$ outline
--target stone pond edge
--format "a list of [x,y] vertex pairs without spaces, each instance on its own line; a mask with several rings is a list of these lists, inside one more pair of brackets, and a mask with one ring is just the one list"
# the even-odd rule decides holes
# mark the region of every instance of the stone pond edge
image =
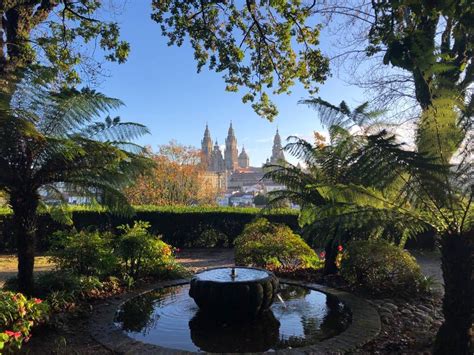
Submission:
[[[299,348],[280,350],[276,351],[277,354],[341,354],[354,350],[375,338],[381,330],[381,322],[379,312],[365,300],[344,291],[331,288],[318,284],[280,278],[280,282],[305,287],[338,297],[352,311],[352,321],[348,328],[338,335],[331,338],[310,346]],[[90,320],[89,329],[93,338],[108,349],[118,354],[192,354],[192,352],[166,348],[156,345],[148,344],[137,341],[129,337],[114,324],[114,318],[118,308],[124,303],[133,298],[150,291],[166,287],[183,285],[189,283],[190,279],[180,279],[150,284],[144,288],[115,297],[95,307]]]

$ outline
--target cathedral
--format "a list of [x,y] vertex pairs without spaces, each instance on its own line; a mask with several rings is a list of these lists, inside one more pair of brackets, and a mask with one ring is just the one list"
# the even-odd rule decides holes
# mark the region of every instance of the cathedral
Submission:
[[[225,149],[223,154],[216,139],[214,146],[213,145],[211,136],[207,123],[205,129],[204,136],[201,142],[201,150],[202,152],[201,161],[209,172],[225,172],[232,173],[236,171],[246,170],[250,168],[250,159],[244,147],[243,147],[239,155],[237,144],[237,139],[231,122],[228,130],[228,134],[225,140]],[[281,138],[277,129],[273,142],[272,155],[266,162],[269,163],[274,164],[285,160],[284,154],[282,148]]]

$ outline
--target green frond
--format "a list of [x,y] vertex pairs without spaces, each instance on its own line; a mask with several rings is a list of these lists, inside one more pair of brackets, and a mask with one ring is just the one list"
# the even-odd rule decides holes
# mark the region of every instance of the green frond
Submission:
[[[122,193],[123,189],[130,185],[138,176],[152,167],[154,163],[143,155],[143,148],[131,141],[149,132],[145,125],[129,122],[121,122],[118,117],[114,118],[107,116],[110,110],[120,107],[122,102],[87,88],[79,90],[73,89],[59,89],[53,83],[36,79],[34,74],[26,74],[23,80],[16,85],[17,89],[12,96],[4,95],[0,97],[0,186],[9,191],[19,191],[25,186],[35,189],[45,189],[59,193],[64,188],[77,194],[96,198],[115,212],[130,213],[132,210]],[[104,121],[100,122],[101,116],[106,116]]]
[[317,113],[322,124],[328,127],[337,126],[348,130],[356,126],[360,128],[365,128],[376,122],[384,112],[384,111],[377,110],[369,111],[369,102],[364,103],[351,110],[345,101],[342,101],[338,107],[318,97],[299,101],[300,104],[305,104],[314,109]]
[[323,124],[330,127],[334,125],[339,126],[346,128],[347,126],[347,117],[350,113],[350,110],[344,102],[341,103],[339,107],[335,106],[328,102],[318,97],[319,98],[312,98],[298,101],[299,104],[304,104],[314,109],[318,114],[319,118]]
[[136,139],[149,133],[149,131],[147,127],[141,124],[130,122],[121,122],[119,117],[112,118],[108,115],[104,122],[94,122],[93,124],[89,125],[81,130],[80,134],[91,139],[95,139],[103,141],[126,141]]

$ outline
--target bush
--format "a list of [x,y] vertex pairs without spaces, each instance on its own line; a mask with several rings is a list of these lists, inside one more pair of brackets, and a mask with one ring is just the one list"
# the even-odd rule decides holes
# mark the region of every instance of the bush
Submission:
[[[68,290],[74,292],[82,289],[84,283],[88,280],[102,280],[108,276],[118,276],[128,283],[138,278],[150,276],[158,278],[169,278],[174,275],[182,277],[184,269],[176,263],[171,246],[162,241],[160,237],[149,232],[149,222],[135,221],[133,226],[125,225],[117,227],[119,234],[115,236],[109,232],[87,231],[78,232],[74,230],[70,232],[62,231],[55,233],[52,243],[53,247],[50,253],[60,272],[46,274],[39,280],[41,284],[46,285],[50,291]],[[43,291],[47,291],[43,285]]]
[[95,276],[78,275],[68,270],[61,270],[59,271],[55,271],[43,273],[38,276],[36,282],[36,290],[37,294],[45,297],[54,292],[63,291],[73,294],[74,296],[85,295],[94,290],[99,290],[103,288],[103,285],[99,278]]
[[205,225],[199,225],[199,229],[201,230],[199,237],[187,245],[191,247],[203,248],[224,247],[228,247],[228,242],[229,238],[226,234],[214,228],[210,228]]
[[110,275],[117,270],[119,266],[117,257],[113,254],[113,250],[111,240],[113,236],[109,233],[101,233],[97,231],[78,231],[74,230],[70,232],[62,231],[55,232],[52,241],[52,247],[50,251],[52,260],[60,270],[68,270],[77,275],[100,276],[106,276]]
[[149,275],[154,274],[158,271],[174,261],[173,251],[171,246],[162,241],[159,236],[151,234],[148,230],[150,226],[148,222],[140,221],[135,221],[133,226],[124,225],[117,228],[123,232],[118,238],[117,249],[117,254],[123,263],[124,269],[126,274],[136,278]]
[[306,268],[317,268],[321,266],[317,255],[306,243],[301,237],[294,233],[288,226],[281,224],[276,224],[270,223],[266,218],[260,218],[245,226],[243,233],[235,240],[235,259],[237,264],[244,265],[262,267],[273,270],[292,270]]
[[405,294],[416,293],[421,290],[423,277],[419,266],[414,257],[404,250],[385,241],[353,241],[348,244],[342,258],[341,267],[341,276],[352,285],[358,287],[362,287],[372,293],[377,294],[404,293]]
[[31,331],[32,327],[46,320],[49,312],[49,308],[47,304],[39,299],[35,298],[30,299],[19,293],[7,292],[0,292],[0,353],[3,353],[4,350],[11,351],[19,350],[24,342],[28,340],[31,336]]

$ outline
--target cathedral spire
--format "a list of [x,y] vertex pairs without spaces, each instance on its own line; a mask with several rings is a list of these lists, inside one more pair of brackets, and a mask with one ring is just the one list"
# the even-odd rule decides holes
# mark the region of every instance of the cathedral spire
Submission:
[[232,121],[230,121],[230,125],[228,131],[228,137],[234,137],[235,135],[234,130],[232,125]]
[[278,128],[277,128],[273,143],[272,154],[270,161],[273,164],[275,164],[285,160],[285,156],[284,156],[282,144],[281,139]]
[[210,166],[212,157],[211,158],[212,152],[212,141],[209,129],[207,124],[206,122],[206,127],[205,129],[204,136],[201,142],[201,162],[207,169]]
[[226,140],[226,146],[224,154],[224,158],[225,162],[226,170],[233,171],[238,167],[238,155],[237,142],[231,120],[229,128],[228,133]]

